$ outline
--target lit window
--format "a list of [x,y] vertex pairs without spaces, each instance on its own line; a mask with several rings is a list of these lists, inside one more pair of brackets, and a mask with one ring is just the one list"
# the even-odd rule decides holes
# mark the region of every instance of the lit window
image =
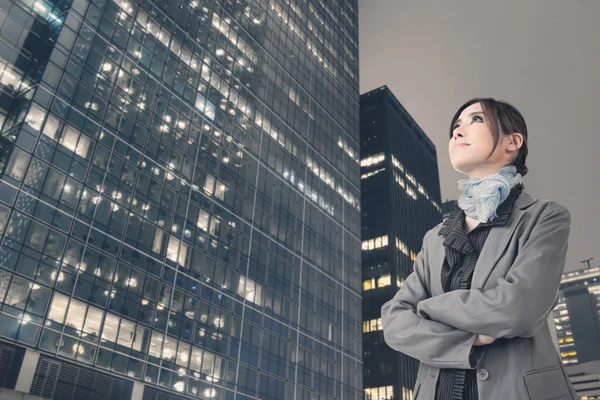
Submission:
[[221,357],[211,353],[205,350],[203,357],[202,368],[202,374],[207,375],[207,380],[210,382],[218,382],[221,378],[223,365],[223,361]]
[[221,200],[224,200],[225,193],[227,189],[226,185],[222,183],[223,182],[217,180],[217,182],[215,190],[215,197]]
[[401,277],[397,276],[397,287],[400,288],[402,287],[404,281]]
[[197,226],[197,227],[206,232],[208,229],[209,218],[209,214],[203,210],[200,210],[198,217]]
[[25,123],[29,125],[37,131],[40,131],[43,122],[47,112],[43,109],[34,105],[30,109],[25,119]]
[[368,279],[363,282],[363,290],[365,291],[373,289],[375,289],[375,278],[370,278],[372,279]]
[[85,321],[84,327],[83,329],[85,333],[81,336],[85,336],[89,335],[94,336],[99,336],[102,320],[103,315],[103,311],[94,307],[89,306]]
[[260,306],[262,305],[262,286],[250,278],[244,276],[240,276],[237,287],[237,294],[245,299],[254,303]]
[[368,320],[363,322],[363,332],[366,333],[377,331],[379,331],[383,329],[382,323],[382,319],[380,318],[376,318],[378,319],[374,319]]
[[76,150],[79,137],[79,133],[71,127],[67,127],[64,132],[59,142],[68,149],[73,152]]
[[22,74],[18,72],[14,69],[14,65],[10,64],[6,64],[0,60],[0,84],[4,85],[8,87],[13,90],[17,90],[21,83],[22,78],[23,78]]
[[379,154],[367,157],[367,158],[362,159],[360,163],[361,167],[366,167],[378,164],[384,161],[385,159],[385,154],[383,153],[379,153]]
[[371,388],[364,388],[365,394],[365,400],[390,400],[394,399],[393,386],[383,386],[385,387]]
[[177,358],[176,362],[178,366],[187,367],[189,359],[190,347],[190,345],[180,341],[178,347],[177,354]]
[[182,266],[186,266],[186,261],[188,253],[189,247],[187,244],[179,240],[174,236],[170,236],[167,251],[167,258],[172,261]]
[[170,362],[175,362],[176,356],[177,340],[171,337],[167,336],[165,336],[162,356],[163,360]]
[[377,170],[361,175],[361,179],[366,179],[372,176],[376,175],[381,172],[385,171],[385,168],[382,168]]
[[409,255],[408,248],[405,243],[400,240],[401,239],[396,238],[396,245],[399,250],[403,253],[408,256]]
[[115,343],[117,340],[117,336],[119,324],[119,318],[113,314],[107,313],[104,324],[102,334],[102,339],[111,342]]
[[156,230],[154,239],[153,244],[153,249],[152,247],[153,252],[157,253],[161,253],[163,247],[163,243],[164,231],[161,229],[157,228]]
[[161,357],[162,345],[164,335],[156,331],[153,331],[150,343],[149,351],[149,355],[153,357],[159,358]]
[[413,390],[402,386],[402,400],[414,400],[414,395]]
[[368,240],[363,241],[361,246],[362,250],[372,250],[377,249],[388,246],[388,235]]
[[209,174],[207,174],[206,179],[204,185],[204,190],[207,194],[212,195],[214,192],[215,182],[215,178]]
[[378,286],[379,288],[391,285],[391,279],[390,274],[386,274],[381,276],[378,278]]
[[117,343],[127,348],[131,347],[134,339],[135,333],[135,325],[134,323],[124,319],[122,319],[121,322],[117,340]]
[[88,306],[84,303],[75,299],[71,299],[71,301],[68,312],[66,321],[66,325],[71,327],[79,331],[81,331],[83,327],[84,319],[87,307]]
[[203,351],[199,348],[192,346],[192,350],[190,362],[190,369],[197,371],[200,371],[201,369],[203,355]]
[[64,318],[66,313],[69,298],[66,296],[59,293],[55,292],[48,314],[48,319],[49,319],[58,323],[61,324],[64,322]]

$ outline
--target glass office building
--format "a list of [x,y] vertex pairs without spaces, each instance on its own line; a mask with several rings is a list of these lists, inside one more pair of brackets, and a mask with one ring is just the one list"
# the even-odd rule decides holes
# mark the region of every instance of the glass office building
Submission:
[[360,249],[360,195],[357,1],[295,0],[0,0],[0,359],[0,385],[54,399],[362,399],[362,338]]
[[392,349],[385,343],[382,330],[381,307],[394,296],[413,269],[413,264],[417,254],[421,249],[423,237],[427,231],[442,221],[441,199],[436,148],[431,141],[389,89],[385,86],[363,94],[360,98],[361,130],[362,251],[363,307],[363,351],[365,400],[413,400],[413,390],[419,362]]

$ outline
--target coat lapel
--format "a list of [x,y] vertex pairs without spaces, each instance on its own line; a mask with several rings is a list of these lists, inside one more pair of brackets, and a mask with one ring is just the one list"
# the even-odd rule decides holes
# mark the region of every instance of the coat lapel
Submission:
[[473,288],[482,289],[485,285],[496,264],[504,253],[510,240],[513,236],[520,221],[524,214],[523,210],[527,208],[537,200],[523,190],[518,199],[517,199],[512,213],[506,225],[493,227],[490,231],[477,262],[473,275],[471,287]]
[[431,296],[436,296],[444,293],[441,281],[441,273],[444,261],[445,261],[445,249],[443,243],[444,242],[443,237],[441,237],[436,234],[435,238],[435,242],[431,249],[430,258],[430,270],[431,278],[430,282],[431,290]]
[[[471,287],[482,289],[501,256],[503,255],[509,242],[513,235],[523,215],[523,210],[527,208],[537,200],[527,193],[523,191],[515,203],[512,214],[505,226],[496,226],[492,228],[480,254],[474,272]],[[442,294],[443,290],[441,282],[441,273],[445,258],[444,238],[436,234],[436,239],[431,249],[430,256],[431,288],[431,295],[434,296]]]

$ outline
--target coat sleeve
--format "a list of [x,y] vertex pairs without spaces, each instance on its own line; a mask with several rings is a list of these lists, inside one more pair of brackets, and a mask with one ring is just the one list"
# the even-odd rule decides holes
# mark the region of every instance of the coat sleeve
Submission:
[[474,369],[481,359],[483,352],[481,347],[472,347],[477,335],[451,326],[447,324],[426,319],[417,314],[417,304],[429,297],[429,284],[428,243],[427,239],[433,232],[429,231],[425,236],[423,246],[414,263],[414,271],[408,277],[393,299],[384,304],[382,308],[382,317],[384,337],[387,344],[392,348],[419,360],[424,363],[439,368]]
[[532,337],[544,325],[546,317],[554,306],[564,268],[570,230],[570,215],[567,209],[555,203],[549,203],[541,213],[527,240],[520,251],[505,278],[497,280],[497,286],[488,290],[475,289],[454,291],[420,301],[417,307],[417,315],[467,331],[499,338]]

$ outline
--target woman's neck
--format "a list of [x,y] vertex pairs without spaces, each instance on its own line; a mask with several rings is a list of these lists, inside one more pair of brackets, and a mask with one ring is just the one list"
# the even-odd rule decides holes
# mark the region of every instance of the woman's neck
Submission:
[[470,232],[477,227],[480,223],[480,221],[474,218],[467,216],[465,216],[464,229],[466,234]]

